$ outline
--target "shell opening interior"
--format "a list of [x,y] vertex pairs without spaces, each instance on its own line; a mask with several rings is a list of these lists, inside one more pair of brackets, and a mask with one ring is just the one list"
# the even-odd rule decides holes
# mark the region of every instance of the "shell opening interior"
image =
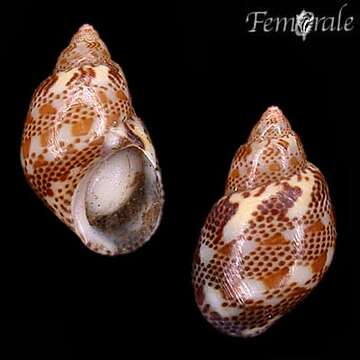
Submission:
[[85,199],[87,216],[90,224],[100,227],[111,227],[112,223],[111,219],[115,217],[118,221],[119,212],[124,212],[127,203],[132,203],[136,206],[137,200],[141,200],[142,196],[144,181],[144,167],[143,158],[136,152],[133,149],[129,148],[110,157],[99,166],[96,173],[89,181]]
[[79,190],[80,197],[84,205],[80,207],[75,205],[74,209],[80,208],[81,213],[77,221],[82,237],[89,246],[100,253],[111,254],[120,254],[132,251],[139,247],[148,240],[156,228],[161,214],[162,201],[161,190],[154,167],[142,151],[134,147],[129,147],[113,154],[102,161],[91,172],[88,178]]

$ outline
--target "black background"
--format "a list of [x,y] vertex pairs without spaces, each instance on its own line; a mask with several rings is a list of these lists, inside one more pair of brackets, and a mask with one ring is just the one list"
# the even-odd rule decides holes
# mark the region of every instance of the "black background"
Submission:
[[[4,191],[11,209],[8,222],[13,230],[8,241],[16,248],[2,256],[10,262],[5,274],[11,285],[11,334],[16,341],[8,358],[14,359],[19,350],[25,350],[28,358],[97,359],[131,358],[145,351],[146,355],[186,356],[219,354],[236,358],[319,359],[338,351],[345,356],[351,348],[353,269],[351,217],[352,130],[356,119],[352,94],[357,91],[359,30],[360,15],[351,0],[344,13],[355,17],[355,30],[347,33],[312,33],[305,41],[291,33],[249,33],[245,18],[249,11],[266,9],[274,16],[293,16],[304,8],[318,15],[335,15],[343,2],[327,2],[326,7],[304,1],[290,5],[244,1],[236,7],[225,3],[190,5],[181,2],[168,5],[152,2],[97,2],[26,4],[2,12],[9,23],[5,37],[8,66],[4,75],[11,75],[7,106],[11,135],[3,134],[3,144],[8,141],[11,146],[5,155],[14,177],[8,178],[12,191]],[[262,113],[269,105],[279,105],[301,138],[309,159],[319,167],[327,178],[337,215],[338,243],[333,264],[323,281],[309,297],[262,336],[243,340],[222,335],[205,322],[195,305],[191,284],[191,268],[193,252],[204,220],[213,203],[221,196],[232,157]],[[162,170],[166,199],[163,218],[160,227],[149,243],[133,254],[114,258],[102,257],[87,250],[76,236],[48,211],[25,183],[19,160],[20,139],[24,120],[32,94],[38,84],[50,74],[60,52],[68,43],[73,34],[85,22],[95,27],[126,74],[136,111],[146,124],[153,140]]]

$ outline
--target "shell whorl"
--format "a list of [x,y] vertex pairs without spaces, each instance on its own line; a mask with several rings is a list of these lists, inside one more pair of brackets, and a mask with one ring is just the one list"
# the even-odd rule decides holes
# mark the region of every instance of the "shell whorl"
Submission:
[[266,110],[251,132],[247,142],[239,148],[232,162],[226,186],[225,195],[235,191],[239,191],[250,190],[261,185],[265,186],[270,183],[292,175],[306,166],[306,157],[300,140],[296,133],[292,130],[288,120],[278,107],[272,106]]
[[246,144],[242,145],[236,153],[231,165],[224,196],[213,206],[202,229],[193,264],[193,283],[196,302],[203,315],[214,327],[227,334],[234,336],[247,337],[259,335],[265,331],[277,320],[290,310],[314,288],[330,266],[334,252],[336,235],[334,215],[326,181],[318,168],[307,161],[299,138],[291,128],[287,119],[277,107],[270,107],[263,115],[252,131]]
[[86,65],[96,66],[101,65],[111,65],[111,56],[104,42],[102,41],[97,32],[90,24],[84,24],[73,36],[68,46],[61,53],[56,64],[54,72],[56,73],[62,71],[68,71],[76,67],[80,67]]
[[[25,124],[21,149],[21,159],[26,177],[32,188],[52,211],[81,238],[84,243],[93,250],[102,254],[115,255],[132,251],[148,240],[157,227],[160,219],[163,200],[161,177],[154,149],[149,135],[140,119],[136,116],[125,77],[119,65],[112,61],[106,46],[91,25],[83,25],[73,37],[69,45],[61,54],[52,75],[42,82],[33,95]],[[98,232],[90,231],[90,226],[82,224],[86,219],[82,203],[87,195],[85,190],[90,180],[95,179],[100,170],[107,179],[106,166],[116,166],[116,161],[124,165],[126,159],[120,156],[116,158],[111,156],[129,148],[134,149],[125,153],[132,171],[140,171],[147,175],[145,180],[140,175],[128,174],[134,183],[124,183],[130,189],[137,189],[142,192],[143,199],[136,199],[133,207],[125,206],[129,218],[137,211],[137,223],[131,225],[130,219],[126,224],[128,238],[122,245],[114,244],[115,240],[107,241],[108,234],[100,241]],[[105,232],[109,232],[108,228],[116,223],[124,223],[126,217],[123,213],[107,220]],[[141,181],[146,181],[148,192],[141,191],[146,185],[140,186]],[[125,237],[124,232],[117,231],[117,237]],[[119,187],[120,183],[116,185],[114,180],[110,186]],[[101,189],[103,197],[107,193]],[[100,189],[94,184],[93,188]]]

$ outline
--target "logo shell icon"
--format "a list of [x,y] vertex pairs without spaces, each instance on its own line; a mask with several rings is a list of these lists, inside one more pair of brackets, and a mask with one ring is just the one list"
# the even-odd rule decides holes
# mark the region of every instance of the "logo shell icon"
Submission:
[[313,13],[308,11],[302,10],[300,14],[296,15],[295,34],[302,37],[303,41],[305,41],[306,37],[312,29],[315,17]]

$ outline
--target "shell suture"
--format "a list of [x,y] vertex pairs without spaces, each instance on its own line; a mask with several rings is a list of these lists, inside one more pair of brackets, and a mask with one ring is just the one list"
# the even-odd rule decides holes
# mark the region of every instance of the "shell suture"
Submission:
[[291,309],[313,289],[322,277],[331,263],[334,251],[336,234],[333,211],[326,182],[319,169],[307,161],[300,139],[291,128],[287,119],[276,106],[267,109],[252,131],[246,144],[240,146],[232,162],[225,189],[225,194],[213,207],[205,222],[195,254],[193,269],[193,283],[197,305],[206,319],[219,330],[233,336],[249,337],[261,334],[283,315]]

